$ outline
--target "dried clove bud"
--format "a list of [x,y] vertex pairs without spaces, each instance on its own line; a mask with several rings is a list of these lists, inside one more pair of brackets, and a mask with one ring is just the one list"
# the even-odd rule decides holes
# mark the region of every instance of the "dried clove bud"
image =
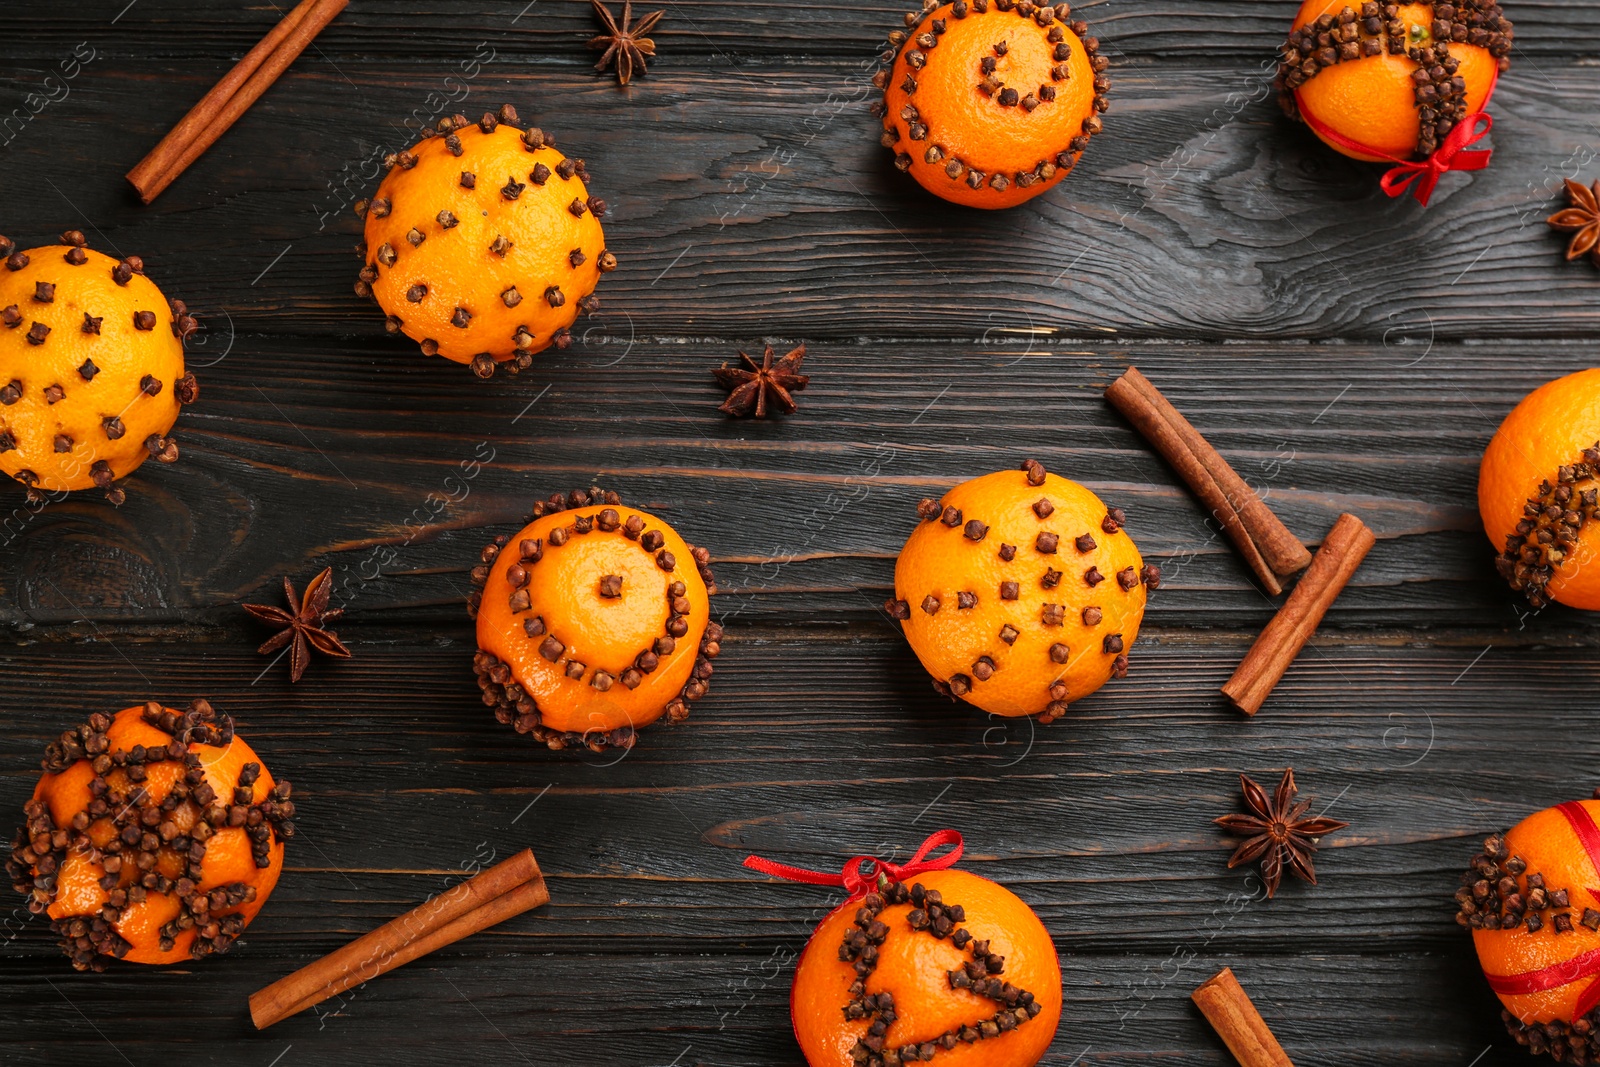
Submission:
[[163,463],[173,463],[179,458],[178,445],[169,437],[163,437],[157,434],[151,434],[144,442],[145,447],[152,457]]

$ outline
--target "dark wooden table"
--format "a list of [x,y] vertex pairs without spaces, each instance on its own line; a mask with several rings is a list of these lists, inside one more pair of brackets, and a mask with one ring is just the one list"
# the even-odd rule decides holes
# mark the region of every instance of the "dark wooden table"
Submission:
[[[177,426],[183,462],[140,469],[120,510],[87,493],[31,513],[15,486],[0,491],[0,618],[5,624],[0,810],[21,809],[45,741],[91,711],[208,695],[295,788],[301,829],[272,902],[231,954],[202,966],[72,973],[43,923],[9,911],[0,953],[0,1059],[7,1063],[748,1065],[798,1062],[786,1011],[793,958],[833,896],[744,872],[747,851],[825,868],[858,851],[898,856],[943,825],[966,834],[970,869],[1008,884],[1040,911],[1062,954],[1067,1004],[1049,1064],[1231,1063],[1186,996],[1205,976],[1232,965],[1299,1065],[1518,1063],[1449,898],[1481,836],[1600,783],[1595,620],[1564,608],[1528,614],[1496,582],[1474,504],[1478,456],[1502,416],[1532,386],[1595,361],[1600,273],[1568,263],[1544,223],[1563,177],[1597,171],[1600,6],[1569,0],[1515,4],[1515,65],[1496,96],[1493,169],[1446,177],[1431,209],[1382,196],[1375,169],[1339,158],[1278,116],[1269,62],[1295,4],[1114,0],[1082,7],[1115,62],[1109,127],[1065,185],[1017,210],[982,214],[935,202],[891,168],[866,107],[870,57],[901,9],[877,0],[668,2],[651,71],[626,91],[589,69],[589,8],[575,0],[356,0],[276,88],[152,208],[141,207],[120,177],[273,21],[274,7],[213,0],[7,2],[0,20],[0,230],[30,246],[76,226],[100,249],[135,254],[208,324],[189,352],[205,393]],[[554,755],[496,725],[477,699],[464,601],[477,548],[550,491],[599,481],[713,549],[728,633],[713,690],[684,728],[654,727],[628,756]],[[512,102],[588,161],[621,265],[577,344],[490,384],[393,340],[354,292],[355,199],[371,192],[374,159],[409,142],[407,123]],[[1166,571],[1129,674],[1048,728],[994,719],[937,698],[881,604],[917,498],[1032,455],[1126,508],[1139,546]],[[1260,717],[1242,722],[1216,692],[1274,608],[1171,473],[1099,397],[1131,362],[1157,382],[1308,542],[1352,509],[1380,542]],[[531,844],[550,879],[552,904],[362,988],[326,1019],[304,1016],[257,1035],[244,1009],[247,994],[451,883],[467,863]],[[1238,771],[1274,777],[1286,766],[1350,829],[1322,853],[1321,882],[1262,900],[1209,821],[1235,805]],[[253,652],[263,633],[237,606],[332,565],[354,660],[316,663],[297,687]],[[710,368],[764,342],[807,345],[814,382],[797,417],[767,425],[723,420]]]

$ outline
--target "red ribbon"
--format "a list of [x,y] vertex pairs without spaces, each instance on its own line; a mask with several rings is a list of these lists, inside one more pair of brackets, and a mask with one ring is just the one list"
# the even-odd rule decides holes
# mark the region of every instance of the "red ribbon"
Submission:
[[1489,166],[1493,149],[1467,150],[1490,133],[1494,121],[1486,109],[1498,84],[1497,71],[1483,102],[1483,109],[1460,120],[1433,153],[1421,161],[1405,160],[1347,138],[1322,122],[1306,109],[1298,91],[1294,94],[1300,115],[1323,139],[1349,151],[1390,161],[1396,164],[1381,177],[1380,186],[1390,198],[1402,197],[1410,190],[1422,206],[1427,206],[1442,174],[1452,171],[1479,171]]
[[[1518,995],[1547,991],[1584,979],[1600,975],[1600,949],[1592,949],[1568,960],[1531,971],[1508,975],[1485,974],[1490,986],[1497,994]],[[1557,806],[1584,848],[1591,862],[1600,871],[1600,830],[1586,808],[1575,802],[1565,802]],[[1573,1019],[1581,1018],[1600,1003],[1600,979],[1588,984],[1580,993],[1573,1012]],[[1600,901],[1600,893],[1591,887],[1588,892]]]
[[1465,117],[1454,127],[1436,151],[1421,162],[1402,161],[1382,176],[1380,185],[1390,198],[1403,196],[1409,189],[1423,206],[1427,206],[1442,174],[1451,171],[1475,171],[1485,169],[1490,163],[1492,149],[1466,151],[1467,147],[1476,143],[1489,133],[1493,123],[1492,116],[1484,111]]
[[[926,871],[944,870],[953,866],[961,859],[964,847],[961,835],[953,829],[942,829],[928,836],[908,862],[900,866],[871,856],[857,855],[847,860],[841,872],[836,874],[811,870],[779,863],[752,855],[743,861],[745,867],[785,880],[814,885],[841,886],[847,890],[851,899],[864,896],[876,889],[880,876],[886,876],[892,882],[900,882]],[[939,857],[929,858],[932,851],[953,844],[953,850]],[[869,874],[861,872],[863,864],[872,864]]]

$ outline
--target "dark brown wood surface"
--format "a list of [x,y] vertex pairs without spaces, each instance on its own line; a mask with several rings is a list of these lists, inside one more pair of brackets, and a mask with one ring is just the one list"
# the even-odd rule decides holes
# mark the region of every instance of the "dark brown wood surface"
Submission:
[[[76,226],[100,249],[135,254],[207,323],[189,349],[204,395],[177,426],[183,462],[140,469],[120,510],[88,494],[31,510],[14,488],[0,488],[1,810],[19,811],[46,741],[90,711],[208,695],[295,788],[301,832],[273,900],[230,956],[194,967],[73,974],[42,923],[0,907],[0,1062],[31,1063],[743,1065],[798,1063],[786,1010],[793,959],[833,896],[755,877],[738,865],[746,852],[827,868],[860,851],[902,858],[933,828],[961,829],[971,869],[1008,884],[1038,909],[1061,949],[1068,1004],[1047,1064],[1231,1063],[1186,994],[1223,964],[1234,968],[1298,1065],[1494,1065],[1521,1061],[1450,911],[1456,874],[1484,834],[1600,785],[1594,619],[1565,609],[1528,613],[1496,583],[1474,505],[1478,456],[1502,416],[1532,386],[1595,362],[1600,276],[1544,227],[1563,177],[1597,172],[1600,8],[1573,0],[1517,4],[1515,65],[1496,95],[1493,168],[1446,178],[1431,208],[1382,196],[1375,169],[1339,158],[1277,114],[1266,64],[1296,5],[1217,1],[1192,10],[1140,0],[1081,6],[1114,59],[1113,109],[1077,173],[1046,197],[998,215],[944,206],[892,171],[866,109],[868,61],[900,9],[877,2],[667,4],[650,73],[625,91],[589,69],[587,6],[572,0],[356,0],[276,88],[154,206],[142,208],[120,177],[272,23],[275,8],[202,0],[96,0],[0,12],[0,230],[29,246]],[[477,699],[464,599],[477,549],[551,491],[599,482],[713,549],[727,638],[711,694],[682,728],[654,727],[627,757],[551,754],[496,726]],[[371,192],[374,158],[409,143],[408,122],[511,102],[588,161],[620,261],[578,343],[518,378],[485,383],[384,336],[380,318],[354,295],[355,198]],[[1143,553],[1166,570],[1129,674],[1050,727],[992,719],[936,698],[880,605],[918,498],[1031,455],[1125,508]],[[1105,384],[1136,362],[1310,543],[1345,509],[1366,518],[1379,543],[1261,715],[1243,722],[1216,692],[1274,608],[1170,471],[1099,398]],[[308,1014],[257,1035],[244,1010],[247,994],[448,885],[468,863],[532,846],[551,882],[551,905],[367,985],[322,1020]],[[1209,821],[1235,805],[1237,772],[1272,778],[1289,764],[1329,814],[1353,823],[1321,853],[1321,882],[1264,902]],[[332,565],[354,660],[316,663],[297,687],[252,651],[263,634],[237,607]],[[796,417],[768,425],[723,420],[710,368],[763,344],[807,344],[813,382]]]

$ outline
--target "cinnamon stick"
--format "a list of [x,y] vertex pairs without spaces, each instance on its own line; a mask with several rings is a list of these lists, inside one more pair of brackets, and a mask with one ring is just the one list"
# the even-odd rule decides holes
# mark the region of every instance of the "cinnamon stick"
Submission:
[[1282,593],[1282,580],[1306,568],[1312,556],[1229,464],[1136,368],[1131,367],[1105,390],[1105,396],[1162,455],[1215,517],[1270,594]]
[[1197,988],[1191,995],[1192,1000],[1205,1016],[1242,1067],[1293,1067],[1292,1063],[1230,969],[1224,968]]
[[1255,714],[1313,633],[1375,542],[1374,533],[1355,515],[1341,514],[1290,596],[1259,636],[1222,691],[1245,714]]
[[524,883],[398,950],[391,956],[381,958],[365,969],[354,970],[329,983],[274,1018],[258,1021],[259,1029],[306,1010],[363,983],[446,946],[548,902],[549,893],[542,879]]
[[524,850],[505,861],[441,893],[408,912],[322,958],[254,993],[249,1000],[252,1020],[260,1030],[368,980],[515,915],[548,902],[549,892],[531,851]]
[[349,0],[303,0],[244,57],[127,176],[145,204],[151,203],[263,95],[331,20],[348,5]]

